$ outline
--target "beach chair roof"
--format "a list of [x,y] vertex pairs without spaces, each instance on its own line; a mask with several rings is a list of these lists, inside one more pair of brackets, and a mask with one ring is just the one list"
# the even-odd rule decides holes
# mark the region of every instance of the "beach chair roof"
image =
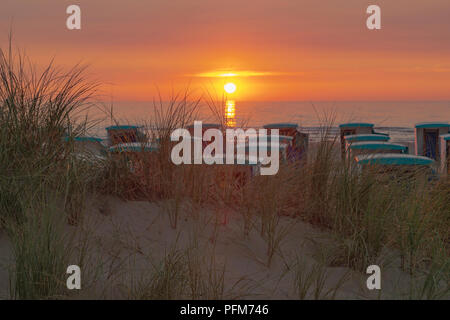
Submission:
[[350,141],[387,141],[391,138],[389,136],[382,134],[357,134],[355,135],[348,135],[344,137],[345,140]]
[[355,157],[356,162],[361,165],[369,164],[388,165],[431,165],[434,161],[433,159],[426,157],[407,154],[391,154],[385,153],[387,154],[373,154],[359,155]]
[[371,123],[357,122],[351,122],[353,123],[348,123],[340,124],[339,126],[340,128],[347,127],[372,127],[375,125]]
[[66,138],[65,136],[65,141],[70,141],[70,140],[82,142],[101,142],[102,140],[101,138],[89,136],[81,136],[71,137],[67,136]]
[[445,141],[449,141],[450,139],[450,133],[448,134],[441,135],[441,138],[445,140]]
[[349,147],[354,150],[356,149],[359,150],[361,149],[374,150],[399,150],[406,151],[407,147],[403,145],[399,144],[392,143],[380,141],[371,141],[369,142],[358,142],[354,143]]
[[417,123],[415,126],[415,128],[431,128],[446,127],[450,127],[450,124],[447,122],[423,122],[421,123]]
[[116,126],[112,126],[106,127],[107,132],[108,131],[113,130],[125,130],[134,129],[138,129],[139,127],[135,125],[114,125]]
[[281,128],[279,129],[291,128],[295,129],[298,128],[298,124],[292,123],[270,123],[272,124],[267,124],[263,126],[266,129],[274,129]]
[[111,146],[109,149],[110,152],[141,152],[143,151],[148,152],[157,151],[159,148],[155,145],[151,143],[144,143],[134,142],[132,143],[122,143]]

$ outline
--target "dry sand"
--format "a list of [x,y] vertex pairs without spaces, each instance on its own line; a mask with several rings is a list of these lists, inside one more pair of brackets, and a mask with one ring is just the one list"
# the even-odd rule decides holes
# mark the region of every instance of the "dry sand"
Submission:
[[[330,235],[296,219],[285,217],[281,219],[280,228],[288,231],[269,267],[267,263],[267,243],[261,236],[256,225],[249,234],[245,235],[241,216],[233,211],[213,208],[197,210],[186,204],[178,219],[178,226],[174,230],[170,225],[165,202],[153,203],[138,201],[126,202],[116,198],[109,197],[105,199],[90,201],[90,209],[86,214],[82,227],[67,227],[69,232],[73,231],[90,239],[90,254],[87,275],[82,273],[83,279],[96,278],[96,284],[90,288],[84,288],[76,298],[130,298],[134,280],[144,278],[154,270],[152,265],[156,264],[175,247],[183,253],[190,249],[196,253],[204,272],[214,269],[218,272],[225,270],[225,287],[221,298],[282,299],[298,299],[294,289],[295,263],[297,257],[305,266],[305,273],[318,267],[322,256],[332,254],[335,247]],[[366,287],[367,275],[342,267],[326,266],[324,270],[327,275],[323,292],[334,287],[344,277],[348,275],[348,279],[337,292],[336,298],[351,299],[371,299],[379,297],[380,291],[369,291]],[[399,261],[394,259],[388,263],[384,260],[382,268],[382,283],[381,298],[398,297],[400,288],[407,289],[409,276],[398,269]],[[7,299],[9,283],[8,272],[13,257],[10,243],[5,234],[0,232],[0,296]]]
[[[255,226],[247,237],[243,230],[243,222],[239,214],[228,210],[204,209],[200,211],[193,209],[185,209],[178,219],[178,225],[176,229],[171,228],[164,202],[154,203],[136,201],[125,202],[115,198],[107,198],[108,210],[99,210],[100,205],[103,209],[105,201],[91,201],[90,209],[85,218],[83,228],[67,227],[70,230],[89,235],[91,252],[89,274],[84,276],[93,278],[95,266],[102,266],[95,286],[81,291],[77,298],[130,298],[131,284],[133,280],[140,279],[153,272],[152,264],[158,263],[175,245],[178,250],[185,252],[190,248],[196,252],[206,273],[211,267],[211,256],[215,257],[213,267],[217,271],[225,270],[225,286],[223,298],[284,299],[294,299],[298,297],[293,288],[296,256],[305,264],[307,270],[318,267],[324,253],[334,250],[333,242],[330,236],[298,220],[286,217],[281,219],[281,227],[289,230],[270,266],[267,265],[267,245]],[[336,298],[353,299],[378,298],[379,291],[369,291],[366,287],[367,275],[342,267],[334,267],[326,266],[325,289],[333,288],[345,274],[349,277],[337,293]],[[406,286],[408,277],[395,266],[398,261],[382,268],[382,297],[388,298],[392,295],[398,295],[399,288]],[[12,256],[11,250],[7,237],[0,233],[0,252],[2,268],[0,270],[0,293],[2,297],[8,297],[8,268],[11,264]]]

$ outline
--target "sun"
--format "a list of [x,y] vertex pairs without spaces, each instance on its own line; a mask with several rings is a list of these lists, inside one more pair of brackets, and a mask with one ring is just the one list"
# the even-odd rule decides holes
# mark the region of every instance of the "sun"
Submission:
[[231,94],[235,92],[236,90],[236,86],[235,84],[230,82],[230,83],[225,84],[224,86],[224,90],[229,94]]

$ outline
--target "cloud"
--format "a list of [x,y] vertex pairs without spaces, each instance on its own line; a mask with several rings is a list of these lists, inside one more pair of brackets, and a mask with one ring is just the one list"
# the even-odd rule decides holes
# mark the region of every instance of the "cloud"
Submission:
[[188,75],[189,76],[209,78],[232,77],[251,77],[272,76],[290,76],[301,75],[304,73],[296,72],[269,72],[251,71],[247,70],[235,71],[215,70],[217,71],[212,71],[197,73],[198,74]]

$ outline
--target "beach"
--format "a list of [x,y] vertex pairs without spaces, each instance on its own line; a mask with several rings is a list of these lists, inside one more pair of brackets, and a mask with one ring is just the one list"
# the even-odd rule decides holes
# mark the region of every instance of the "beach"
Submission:
[[[398,259],[383,263],[383,292],[381,296],[366,287],[367,276],[348,268],[340,266],[324,266],[322,259],[326,259],[334,245],[331,235],[303,222],[284,217],[280,227],[289,229],[289,234],[283,239],[282,250],[273,260],[271,265],[267,266],[266,244],[257,231],[253,231],[247,236],[243,235],[241,218],[231,210],[212,208],[192,213],[185,208],[179,218],[181,223],[177,229],[171,228],[163,202],[153,203],[138,201],[125,202],[116,198],[107,198],[109,211],[106,215],[99,212],[99,199],[92,199],[84,228],[67,228],[66,233],[74,232],[81,236],[88,235],[91,242],[91,260],[96,266],[91,265],[87,271],[82,273],[83,284],[88,284],[79,294],[75,293],[71,298],[80,299],[121,299],[164,298],[175,299],[187,298],[208,299],[352,299],[397,298],[408,293],[403,290],[410,285],[410,275],[400,270]],[[154,273],[165,267],[164,262],[174,264],[173,277],[173,292],[153,292],[145,286],[150,285]],[[176,264],[182,262],[164,260],[171,254],[187,255],[187,262],[191,272],[198,272],[199,282],[204,281],[205,288],[199,288],[198,296],[190,296],[175,286],[192,288],[183,281],[193,281],[192,275],[183,274],[183,266]],[[323,286],[316,292],[315,283],[305,288],[305,296],[299,296],[294,284],[300,270],[312,276],[323,276]],[[0,240],[2,264],[6,264],[13,259],[10,241],[3,235]],[[2,298],[8,298],[8,272],[3,271],[0,275]],[[102,266],[102,273],[96,274],[98,266]],[[223,224],[226,214],[228,223]]]
[[[378,248],[374,255],[366,256],[367,252],[359,252],[364,256],[352,258],[355,242],[325,222],[332,217],[334,199],[327,204],[321,202],[304,204],[309,199],[307,188],[314,188],[314,180],[308,182],[309,172],[283,166],[277,176],[278,182],[269,176],[247,189],[234,189],[233,185],[210,189],[208,182],[215,174],[215,169],[190,166],[180,166],[175,176],[195,179],[184,181],[201,189],[180,189],[170,183],[168,196],[159,196],[120,188],[131,176],[118,181],[120,189],[108,195],[103,192],[82,196],[83,205],[77,201],[76,210],[79,221],[74,227],[63,222],[58,233],[69,245],[65,260],[67,264],[77,264],[82,253],[82,276],[83,290],[76,292],[65,292],[66,298],[75,299],[398,299],[420,297],[420,289],[426,279],[419,273],[411,273],[405,266],[405,257],[400,248],[391,244],[394,228],[383,223],[380,230],[377,226],[357,227],[372,232],[379,232],[382,238],[372,243]],[[8,299],[15,256],[11,241],[3,232],[0,243],[3,270],[0,276],[2,297]],[[382,291],[369,290],[366,283],[368,277],[365,268],[371,264],[379,265],[383,273]],[[313,155],[319,155],[329,143],[314,142],[310,146],[310,162],[318,164]],[[393,185],[375,197],[387,201],[396,200],[389,193],[400,191]],[[389,220],[393,217],[383,217],[383,211],[374,213],[369,206],[367,214],[374,215],[372,219]],[[56,207],[56,212],[63,220],[65,207]],[[309,185],[306,189],[292,190],[298,183]],[[445,289],[445,283],[440,283],[433,294]],[[331,151],[336,156],[340,152],[336,144]],[[293,174],[297,177],[296,182],[289,182]],[[318,209],[321,214],[310,216]],[[288,202],[297,199],[293,204]]]
[[[55,0],[38,1],[3,1],[0,12],[0,231],[0,300],[149,300],[143,305],[150,317],[161,306],[167,319],[195,316],[217,317],[247,313],[247,300],[261,301],[267,312],[257,314],[269,318],[281,318],[271,300],[450,300],[450,41],[449,0],[398,0],[369,5],[360,1],[248,1],[188,1],[96,0],[70,4]],[[113,301],[113,308],[95,308],[101,311],[119,308],[129,317],[134,309]],[[284,310],[302,314],[306,303],[289,304]],[[231,314],[212,312],[217,300],[225,300],[222,311],[231,308]],[[335,311],[332,307],[313,304],[314,311]]]

